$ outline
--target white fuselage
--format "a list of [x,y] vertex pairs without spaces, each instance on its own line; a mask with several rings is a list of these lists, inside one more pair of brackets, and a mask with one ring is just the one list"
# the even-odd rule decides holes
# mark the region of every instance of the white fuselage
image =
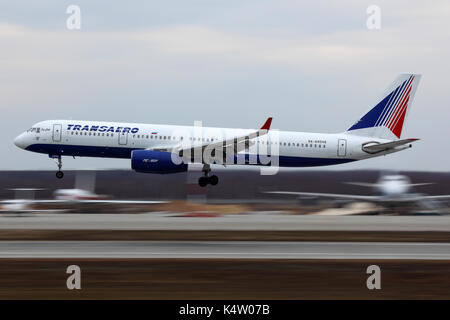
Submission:
[[[150,150],[173,149],[204,145],[209,143],[244,135],[256,130],[186,126],[182,126],[130,123],[65,120],[49,120],[36,123],[32,128],[18,136],[14,142],[20,148],[30,151],[47,154],[51,156],[77,156],[123,158],[130,158],[133,150],[149,149]],[[374,154],[369,154],[362,150],[362,145],[369,142],[384,143],[390,140],[366,137],[344,133],[335,134],[292,132],[273,130],[269,130],[268,134],[251,140],[250,148],[239,153],[252,154],[266,154],[279,155],[279,167],[298,167],[330,165],[365,159],[394,152],[393,150]]]
[[379,181],[377,182],[376,187],[376,192],[386,197],[397,197],[404,196],[408,194],[411,188],[411,183],[407,176],[400,175],[386,175],[381,177]]
[[81,189],[57,189],[54,193],[53,195],[56,200],[76,201],[83,200],[92,200],[105,199],[106,197],[102,195],[99,195],[89,191]]

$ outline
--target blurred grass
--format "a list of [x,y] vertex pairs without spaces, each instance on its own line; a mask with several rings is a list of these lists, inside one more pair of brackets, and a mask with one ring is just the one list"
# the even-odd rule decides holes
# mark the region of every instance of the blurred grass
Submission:
[[[231,259],[37,259],[0,259],[0,299],[450,299],[450,261],[386,260],[379,261],[369,260],[319,260]],[[72,264],[80,265],[81,271],[81,290],[66,290],[66,267]],[[367,290],[366,285],[366,267],[375,263],[381,267],[381,290]]]

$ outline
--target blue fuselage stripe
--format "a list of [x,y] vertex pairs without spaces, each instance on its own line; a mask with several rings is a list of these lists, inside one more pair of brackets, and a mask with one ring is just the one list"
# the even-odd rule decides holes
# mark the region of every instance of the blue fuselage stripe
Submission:
[[[142,150],[142,148],[116,147],[94,146],[69,145],[47,144],[34,144],[27,147],[26,150],[39,153],[48,154],[54,156],[60,155],[65,156],[92,157],[117,158],[130,159],[133,150]],[[323,166],[340,164],[355,161],[355,159],[335,158],[296,157],[292,156],[279,156],[278,166],[283,167],[300,167]],[[247,163],[250,165],[253,163]]]

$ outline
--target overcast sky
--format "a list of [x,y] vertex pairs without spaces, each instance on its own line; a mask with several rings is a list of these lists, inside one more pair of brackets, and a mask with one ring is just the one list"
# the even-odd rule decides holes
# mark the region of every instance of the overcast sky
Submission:
[[[13,145],[13,138],[36,122],[48,119],[78,119],[190,125],[201,119],[205,126],[252,128],[260,126],[268,116],[274,116],[272,127],[282,130],[322,132],[341,132],[346,130],[375,102],[379,95],[399,73],[419,73],[423,75],[402,134],[403,138],[422,138],[412,149],[384,157],[332,167],[338,169],[450,170],[449,117],[450,1],[285,1],[248,0],[134,1],[130,2],[92,1],[2,1],[0,5],[0,64],[1,151],[0,169],[57,169],[47,156],[23,151]],[[64,168],[130,168],[129,160],[80,159],[66,159]],[[81,8],[81,30],[67,30],[67,6],[75,4]],[[381,7],[381,30],[369,30],[366,25],[368,6],[373,4]]]

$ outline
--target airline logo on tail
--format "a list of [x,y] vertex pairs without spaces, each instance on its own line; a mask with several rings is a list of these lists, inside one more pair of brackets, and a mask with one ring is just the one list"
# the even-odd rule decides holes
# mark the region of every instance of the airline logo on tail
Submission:
[[408,107],[412,99],[417,84],[413,86],[415,79],[419,80],[420,75],[415,75],[408,75],[406,79],[390,93],[348,130],[348,131],[367,128],[380,127],[386,127],[398,138],[400,138]]

